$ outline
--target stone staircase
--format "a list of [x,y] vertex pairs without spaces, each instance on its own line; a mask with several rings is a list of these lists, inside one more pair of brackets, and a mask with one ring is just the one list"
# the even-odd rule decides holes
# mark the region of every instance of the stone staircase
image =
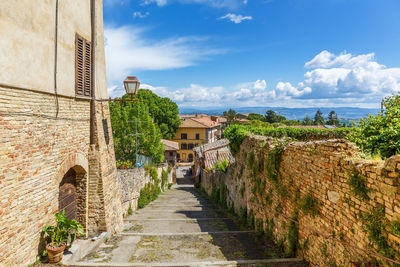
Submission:
[[292,258],[288,259],[280,258],[280,251],[263,236],[243,228],[236,224],[196,191],[193,186],[185,184],[175,186],[163,194],[156,200],[143,209],[139,210],[125,219],[124,230],[122,234],[103,244],[78,261],[67,264],[71,266],[306,266],[300,259]]

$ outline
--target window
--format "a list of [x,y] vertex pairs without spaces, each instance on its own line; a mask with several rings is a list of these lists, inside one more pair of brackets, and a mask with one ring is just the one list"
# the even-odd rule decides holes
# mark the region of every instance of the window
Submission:
[[188,150],[192,150],[194,148],[194,144],[193,143],[189,143],[188,146]]
[[91,76],[92,78],[91,69],[91,44],[86,40],[82,37],[76,34],[75,54],[76,58],[75,59],[75,88],[77,96],[91,96]]
[[181,146],[182,151],[183,150],[187,150],[187,144],[186,143],[182,143]]
[[108,124],[107,119],[103,119],[102,121],[104,134],[106,144],[108,145],[110,140],[108,128]]
[[187,134],[186,133],[182,133],[181,135],[181,139],[187,139]]
[[173,157],[171,156],[173,156],[173,152],[169,152],[169,156]]
[[180,159],[180,155],[181,154],[177,153],[177,158],[178,162]]
[[198,133],[196,133],[196,140],[200,140],[200,134]]
[[188,161],[191,162],[193,161],[193,154],[190,153],[188,156]]

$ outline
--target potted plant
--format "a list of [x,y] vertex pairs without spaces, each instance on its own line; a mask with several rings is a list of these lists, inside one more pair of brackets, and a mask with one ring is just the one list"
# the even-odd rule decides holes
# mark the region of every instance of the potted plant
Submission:
[[56,263],[62,260],[63,253],[66,248],[69,249],[74,241],[76,236],[76,235],[81,236],[84,234],[82,225],[75,220],[70,220],[66,218],[65,212],[64,210],[61,214],[57,212],[55,215],[56,219],[56,226],[46,225],[43,229],[41,233],[42,237],[46,237],[49,242],[46,247],[48,254],[49,263]]

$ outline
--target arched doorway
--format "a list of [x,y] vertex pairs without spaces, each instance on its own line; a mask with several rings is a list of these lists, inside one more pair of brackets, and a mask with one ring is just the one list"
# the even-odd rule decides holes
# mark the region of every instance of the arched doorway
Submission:
[[68,219],[76,219],[77,210],[76,197],[76,173],[75,171],[72,167],[64,176],[59,186],[59,212],[62,212],[64,210]]
[[87,174],[84,168],[80,166],[76,165],[68,170],[64,175],[59,184],[59,190],[58,207],[60,213],[64,210],[68,219],[74,219],[83,225],[84,229],[86,229],[87,215],[87,196],[88,192],[87,187]]

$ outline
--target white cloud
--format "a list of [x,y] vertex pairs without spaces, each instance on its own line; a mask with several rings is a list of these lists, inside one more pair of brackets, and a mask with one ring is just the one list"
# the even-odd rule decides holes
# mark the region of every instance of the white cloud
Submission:
[[159,6],[162,7],[160,6],[165,6],[167,4],[167,0],[144,0],[142,3],[142,5],[148,5],[154,3],[155,3]]
[[143,13],[139,11],[135,11],[137,12],[133,12],[133,18],[144,18],[148,16],[149,14],[149,12],[145,12]]
[[338,55],[333,54],[325,50],[318,54],[311,60],[305,63],[304,67],[312,69],[304,74],[304,81],[299,83],[296,88],[289,83],[278,83],[277,87],[277,91],[281,90],[285,84],[287,92],[291,92],[293,98],[312,99],[331,99],[331,101],[343,101],[343,99],[351,99],[357,103],[373,102],[378,103],[382,97],[395,93],[400,92],[400,68],[389,68],[377,62],[373,53],[358,55],[354,55],[344,52]]
[[[266,80],[261,79],[251,82],[242,83],[228,88],[221,85],[209,87],[197,84],[191,84],[184,88],[173,90],[164,86],[153,86],[145,84],[141,88],[147,88],[162,96],[171,98],[181,106],[207,107],[228,106],[234,107],[243,106],[274,106],[297,107],[328,107],[351,106],[377,108],[382,98],[393,93],[400,91],[400,68],[389,68],[377,62],[373,54],[353,55],[346,53],[335,55],[327,51],[323,51],[304,65],[310,69],[304,75],[304,80],[295,85],[289,82],[279,81],[274,88],[268,88]],[[119,92],[121,96],[123,88],[110,87],[110,95]]]
[[238,24],[244,21],[245,20],[251,20],[253,19],[252,16],[244,16],[239,14],[235,14],[229,13],[224,16],[223,16],[218,19],[227,19],[236,24]]
[[248,0],[243,0],[243,4],[245,4],[245,6],[248,2]]
[[210,56],[226,52],[224,50],[210,48],[204,45],[208,38],[192,36],[179,37],[162,40],[152,40],[146,37],[147,29],[135,27],[124,26],[119,28],[105,27],[105,48],[106,56],[107,78],[110,89],[114,84],[121,84],[121,82],[127,75],[144,70],[163,70],[187,67],[195,65],[199,61],[208,59]]
[[[225,8],[232,9],[236,8],[240,6],[242,0],[142,0],[141,6],[142,5],[148,5],[154,3],[158,6],[161,7],[166,5],[169,3],[176,2],[184,4],[204,4],[212,7],[219,8]],[[107,1],[111,1],[113,0],[109,0]]]

